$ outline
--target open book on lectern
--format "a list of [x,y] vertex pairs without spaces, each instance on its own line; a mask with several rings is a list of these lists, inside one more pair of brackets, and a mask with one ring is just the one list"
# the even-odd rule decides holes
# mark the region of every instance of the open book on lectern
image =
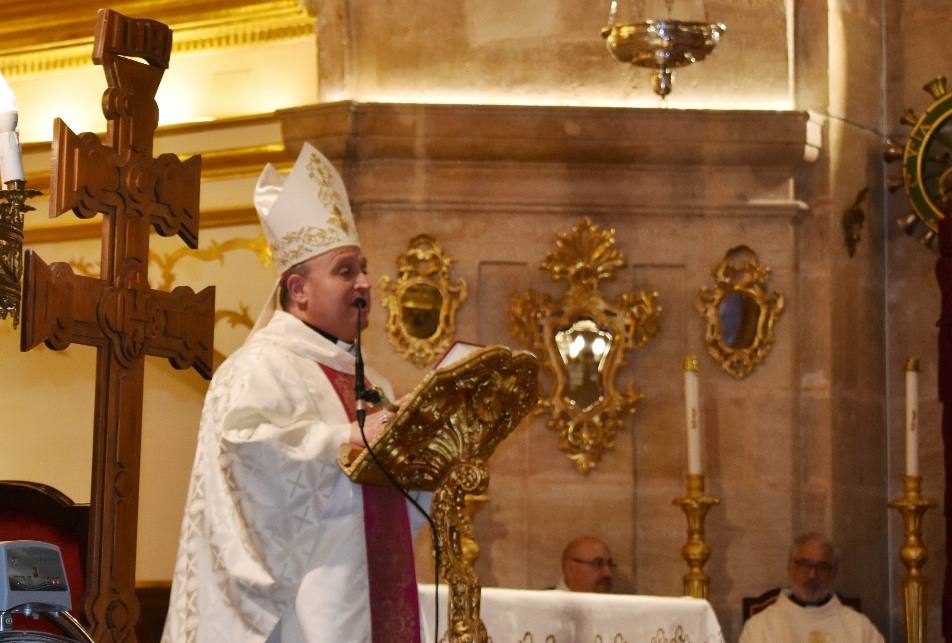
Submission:
[[[535,356],[527,351],[513,351],[502,345],[483,346],[457,341],[415,388],[397,412],[384,433],[370,444],[374,455],[404,489],[434,491],[452,467],[461,462],[485,461],[499,444],[535,405],[538,399],[538,364]],[[365,447],[347,445],[343,448],[337,463],[353,481],[365,484],[391,485]]]

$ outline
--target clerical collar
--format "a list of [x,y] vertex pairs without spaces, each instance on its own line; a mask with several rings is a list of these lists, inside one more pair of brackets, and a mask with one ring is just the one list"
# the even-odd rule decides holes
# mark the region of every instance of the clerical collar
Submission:
[[791,601],[797,605],[804,608],[817,607],[822,607],[831,601],[834,595],[833,593],[828,594],[827,596],[817,601],[804,601],[800,599],[791,591],[788,596]]
[[347,352],[352,352],[354,349],[354,344],[341,340],[332,334],[322,329],[303,320],[301,321],[311,329],[338,347]]

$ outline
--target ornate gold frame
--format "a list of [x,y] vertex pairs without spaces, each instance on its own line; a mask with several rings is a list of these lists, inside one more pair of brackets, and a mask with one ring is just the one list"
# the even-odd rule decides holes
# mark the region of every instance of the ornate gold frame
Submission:
[[[232,0],[228,2],[209,0],[169,0],[151,3],[147,10],[144,3],[133,0],[121,0],[110,3],[113,9],[134,14],[147,13],[149,17],[170,25],[176,31],[172,52],[204,50],[241,46],[253,46],[268,42],[313,36],[315,29],[315,20],[300,0]],[[88,0],[46,0],[40,16],[31,2],[5,2],[0,8],[0,62],[7,78],[24,75],[56,72],[88,64],[93,41],[89,28],[101,3]]]
[[[548,427],[559,434],[559,447],[584,475],[595,467],[605,451],[613,448],[615,435],[622,426],[622,414],[635,413],[635,406],[640,396],[632,379],[620,391],[614,382],[619,371],[628,364],[625,354],[628,350],[642,348],[657,331],[661,307],[656,304],[658,292],[630,291],[620,295],[610,304],[598,289],[598,281],[612,278],[616,270],[626,267],[624,257],[615,246],[614,230],[598,228],[587,216],[568,232],[557,234],[555,251],[550,253],[541,265],[555,281],[566,281],[568,289],[556,303],[547,295],[528,290],[514,295],[509,306],[510,333],[540,353],[540,366],[554,375],[555,385],[551,393],[542,395],[536,413],[550,413]],[[601,361],[597,365],[597,390],[587,395],[596,399],[583,406],[572,389],[570,374],[558,342],[573,333],[576,339],[585,333],[603,338]]]
[[[744,379],[765,359],[773,344],[775,322],[784,309],[784,297],[776,291],[768,292],[766,284],[771,269],[760,262],[755,252],[744,244],[727,250],[723,259],[712,271],[715,281],[714,289],[703,288],[698,291],[697,306],[707,324],[705,339],[710,354],[725,371],[737,379]],[[725,298],[737,293],[748,302],[753,302],[757,307],[756,317],[744,324],[748,335],[752,334],[749,345],[734,347],[725,337],[721,327],[721,305]]]
[[[387,276],[380,278],[379,285],[382,292],[382,301],[388,312],[386,331],[391,345],[405,358],[418,366],[424,366],[448,348],[456,333],[456,314],[467,295],[467,287],[463,278],[451,283],[449,274],[453,261],[434,238],[424,233],[415,237],[409,242],[407,251],[397,259],[398,271],[396,281]],[[426,311],[426,299],[434,300],[438,297],[438,312],[436,320],[426,320],[435,327],[431,334],[424,336],[415,335],[408,326],[407,317],[413,313],[414,308]]]

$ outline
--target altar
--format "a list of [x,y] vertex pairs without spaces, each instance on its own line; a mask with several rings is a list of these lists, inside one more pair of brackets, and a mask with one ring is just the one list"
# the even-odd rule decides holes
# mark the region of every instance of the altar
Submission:
[[[481,595],[481,616],[492,643],[723,643],[724,639],[714,611],[707,601],[685,597],[672,597],[578,593],[557,590],[541,591],[483,587]],[[419,585],[419,592],[426,623],[426,642],[433,643],[434,585]],[[446,587],[440,585],[440,636],[445,632],[447,624]]]

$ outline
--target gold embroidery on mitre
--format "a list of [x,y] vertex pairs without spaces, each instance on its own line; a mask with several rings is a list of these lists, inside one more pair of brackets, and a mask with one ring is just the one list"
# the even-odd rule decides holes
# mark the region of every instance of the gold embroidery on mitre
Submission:
[[326,220],[328,224],[339,227],[343,231],[345,235],[350,235],[350,226],[348,220],[339,207],[335,204],[333,207],[333,212]]
[[338,228],[347,236],[352,236],[351,225],[349,218],[345,213],[346,207],[345,197],[337,190],[334,184],[335,175],[332,168],[317,155],[312,153],[308,159],[306,165],[309,178],[317,184],[317,197],[321,204],[330,211],[325,222],[328,226]]
[[321,203],[326,207],[331,208],[333,205],[338,211],[343,200],[342,195],[336,190],[333,184],[333,173],[321,160],[317,155],[312,153],[306,164],[309,178],[318,184],[318,189],[317,196]]
[[277,244],[271,243],[272,252],[278,263],[283,266],[290,266],[305,258],[313,255],[314,248],[322,248],[341,239],[339,229],[311,226],[306,226],[285,234]]

